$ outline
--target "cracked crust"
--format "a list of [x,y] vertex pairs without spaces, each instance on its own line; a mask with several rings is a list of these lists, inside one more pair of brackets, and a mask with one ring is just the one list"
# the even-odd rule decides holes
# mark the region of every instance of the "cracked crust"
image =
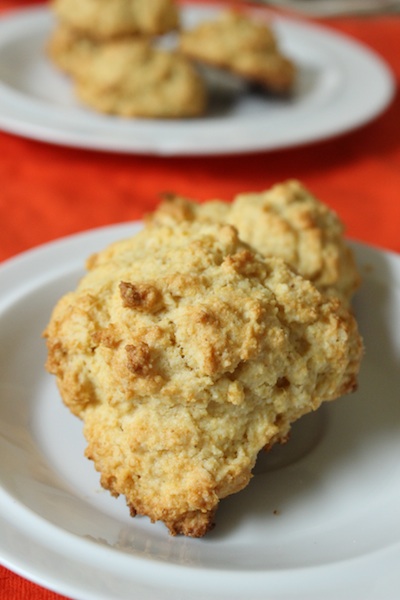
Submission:
[[192,30],[181,32],[179,46],[182,53],[196,61],[230,71],[252,82],[259,84],[271,92],[279,94],[288,94],[293,90],[296,74],[296,66],[279,48],[277,38],[271,28],[266,23],[258,21],[238,11],[231,10],[222,12],[217,19],[201,23]]
[[172,226],[148,227],[132,238],[113,244],[87,261],[89,270],[75,291],[64,296],[55,308],[45,332],[48,348],[47,370],[55,375],[64,403],[83,420],[87,446],[86,455],[100,472],[102,485],[114,495],[124,494],[132,515],[145,514],[153,521],[162,520],[172,533],[200,537],[212,528],[219,500],[246,487],[259,450],[286,439],[292,422],[322,403],[354,390],[363,348],[355,320],[338,300],[326,298],[309,282],[293,273],[280,258],[262,258],[241,242],[232,226],[183,222]]
[[360,284],[360,276],[351,250],[344,239],[344,227],[337,215],[327,206],[314,197],[299,181],[290,180],[260,193],[245,193],[237,195],[230,204],[216,199],[201,204],[169,193],[154,213],[147,216],[147,221],[156,224],[168,224],[197,220],[207,222],[229,223],[236,227],[241,239],[265,256],[277,256],[282,258],[303,277],[310,280],[320,291],[331,296],[337,296],[348,305]]

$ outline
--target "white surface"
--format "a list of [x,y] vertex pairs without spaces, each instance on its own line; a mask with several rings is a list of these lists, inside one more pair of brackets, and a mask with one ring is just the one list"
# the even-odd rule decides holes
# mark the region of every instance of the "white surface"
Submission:
[[[121,152],[169,155],[196,155],[271,150],[315,141],[341,134],[364,124],[374,118],[387,106],[394,93],[393,76],[384,62],[369,49],[328,29],[288,19],[273,17],[273,22],[283,48],[300,68],[296,91],[292,100],[272,99],[229,83],[215,90],[208,115],[200,119],[170,121],[138,119],[127,120],[95,113],[78,104],[74,97],[71,82],[46,59],[46,41],[54,25],[52,17],[46,8],[35,8],[12,13],[0,20],[0,128],[16,134],[63,145]],[[190,27],[203,19],[215,17],[218,8],[194,7],[182,8],[185,27]]]
[[59,296],[76,286],[85,256],[137,230],[138,224],[124,224],[70,237],[22,255],[0,266],[0,560],[11,569],[36,582],[79,600],[229,600],[394,600],[400,597],[400,401],[399,393],[400,335],[400,256],[354,244],[364,283],[356,301],[356,312],[367,348],[358,393],[330,404],[295,425],[293,438],[287,445],[274,450],[256,465],[256,476],[245,490],[221,502],[215,529],[203,541],[171,537],[162,523],[151,525],[146,518],[130,519],[122,497],[117,500],[101,489],[92,463],[83,458],[84,443],[80,422],[63,407],[53,379],[43,368],[46,352],[41,333]]

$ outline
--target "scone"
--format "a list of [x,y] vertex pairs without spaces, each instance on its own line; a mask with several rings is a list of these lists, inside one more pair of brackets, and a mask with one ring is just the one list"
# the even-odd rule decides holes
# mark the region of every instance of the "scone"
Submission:
[[259,22],[240,12],[231,10],[222,12],[215,20],[201,23],[192,29],[181,33],[179,44],[180,51],[187,56],[196,61],[233,72],[251,82],[258,83],[269,91],[278,94],[287,94],[292,91],[295,83],[296,69],[293,61],[283,54],[271,28],[263,22]]
[[100,44],[85,65],[75,71],[75,89],[77,97],[83,102],[98,111],[125,117],[172,118],[200,116],[205,110],[207,97],[205,85],[193,65],[184,57],[176,53],[154,48],[148,39],[140,38],[131,38]]
[[353,317],[337,299],[326,299],[313,285],[296,274],[279,258],[264,259],[239,240],[235,229],[227,225],[184,223],[172,226],[147,227],[133,238],[114,244],[88,260],[88,272],[75,291],[64,296],[56,306],[45,332],[48,348],[47,370],[55,375],[63,400],[73,413],[83,419],[88,455],[101,475],[101,484],[114,495],[124,494],[132,515],[147,515],[152,521],[163,520],[171,533],[201,537],[212,527],[219,500],[246,487],[260,449],[286,439],[292,422],[326,401],[355,390],[363,346]]
[[107,40],[123,36],[140,34],[153,35],[163,34],[179,28],[179,12],[174,0],[61,0],[53,0],[51,6],[59,20],[86,36],[100,40]]
[[301,183],[295,180],[290,180],[260,193],[245,193],[237,195],[231,203],[216,200],[201,203],[170,195],[161,203],[155,212],[147,217],[148,221],[161,224],[196,220],[210,222],[229,223],[236,227],[242,240],[246,242],[264,256],[278,256],[282,258],[303,277],[310,280],[322,293],[339,297],[348,304],[360,284],[360,276],[351,250],[344,238],[344,227],[337,215],[308,191]]

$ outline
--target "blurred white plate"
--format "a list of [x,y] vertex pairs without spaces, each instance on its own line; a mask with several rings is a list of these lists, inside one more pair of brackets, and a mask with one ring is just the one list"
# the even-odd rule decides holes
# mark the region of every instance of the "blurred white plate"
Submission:
[[314,17],[325,17],[345,15],[352,15],[382,13],[399,10],[400,6],[399,0],[298,0],[257,0],[261,3],[265,2],[267,4],[293,11],[298,14],[302,14]]
[[7,567],[44,586],[79,600],[224,600],[393,600],[400,598],[400,368],[400,256],[359,245],[353,245],[365,281],[354,306],[367,347],[358,393],[331,403],[295,424],[293,438],[284,447],[278,447],[257,464],[255,477],[245,490],[221,502],[216,528],[201,540],[171,537],[161,523],[153,525],[145,518],[130,518],[122,497],[117,500],[101,489],[93,465],[83,457],[84,443],[80,423],[62,404],[53,379],[43,368],[46,352],[41,333],[58,298],[77,284],[84,258],[113,241],[137,232],[140,224],[124,224],[81,234],[41,247],[0,266],[0,559]]
[[[14,12],[0,19],[0,126],[3,130],[27,137],[63,145],[110,151],[167,155],[201,155],[277,149],[316,141],[343,133],[365,124],[384,110],[394,95],[393,76],[384,62],[373,52],[355,41],[326,28],[273,16],[273,22],[283,48],[299,67],[299,75],[295,94],[292,100],[274,99],[250,91],[243,86],[219,85],[219,91],[213,93],[209,113],[203,118],[187,120],[124,119],[98,114],[80,105],[74,97],[71,82],[50,63],[45,52],[46,41],[54,25],[52,16],[47,8],[36,8]],[[220,9],[198,5],[181,8],[185,28],[205,19],[215,17]],[[269,12],[253,10],[262,18],[271,16]]]

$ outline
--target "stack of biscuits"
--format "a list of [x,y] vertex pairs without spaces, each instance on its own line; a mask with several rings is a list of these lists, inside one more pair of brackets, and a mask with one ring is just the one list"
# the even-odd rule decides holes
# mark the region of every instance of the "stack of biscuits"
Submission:
[[[275,35],[267,23],[257,21],[243,13],[231,10],[222,13],[213,21],[202,23],[188,31],[182,31],[180,10],[172,0],[64,0],[53,0],[52,7],[58,21],[49,41],[49,55],[56,65],[73,78],[77,97],[84,103],[97,111],[127,117],[170,118],[185,118],[203,115],[207,109],[208,92],[206,79],[199,69],[198,65],[206,65],[231,72],[248,82],[260,85],[270,93],[288,95],[293,89],[296,72],[294,63],[282,54]],[[179,32],[177,43],[172,50],[160,49],[160,38],[172,32]]]
[[45,332],[48,349],[47,370],[56,376],[62,399],[71,412],[83,420],[87,445],[86,454],[101,474],[101,484],[115,496],[124,495],[132,516],[143,515],[165,523],[171,533],[200,537],[212,528],[220,500],[243,489],[250,481],[259,451],[287,440],[292,423],[322,404],[355,390],[364,347],[349,303],[361,280],[352,254],[343,237],[343,226],[337,216],[297,181],[288,181],[263,192],[240,194],[230,203],[217,200],[201,203],[171,195],[148,217],[141,232],[106,248],[87,260],[87,273],[76,288],[58,301]]
[[179,27],[179,13],[173,0],[82,0],[54,0],[52,6],[59,22],[49,42],[49,53],[54,62],[74,79],[77,97],[97,111],[128,117],[171,118],[197,116],[205,111],[206,96],[204,84],[197,72],[188,59],[175,52],[169,52],[155,47],[157,37],[175,30]]

